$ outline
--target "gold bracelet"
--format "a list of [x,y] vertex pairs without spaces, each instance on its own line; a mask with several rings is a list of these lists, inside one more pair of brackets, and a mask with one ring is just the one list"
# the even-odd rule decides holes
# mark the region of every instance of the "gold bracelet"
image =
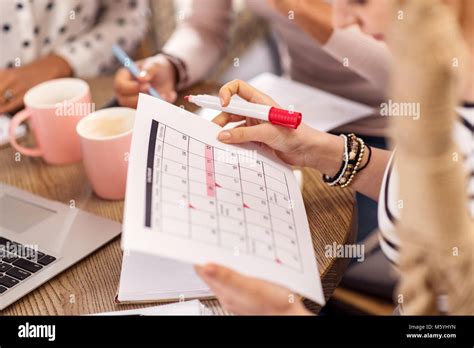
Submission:
[[360,138],[356,138],[360,145],[359,148],[360,148],[359,155],[356,163],[349,177],[345,183],[344,182],[343,184],[341,179],[341,188],[345,188],[349,186],[353,181],[363,160],[366,146],[364,141]]
[[348,159],[348,165],[346,166],[344,171],[337,182],[337,186],[341,186],[347,183],[353,171],[359,155],[360,151],[360,143],[355,135],[351,133],[347,135],[348,140],[350,144],[349,148]]

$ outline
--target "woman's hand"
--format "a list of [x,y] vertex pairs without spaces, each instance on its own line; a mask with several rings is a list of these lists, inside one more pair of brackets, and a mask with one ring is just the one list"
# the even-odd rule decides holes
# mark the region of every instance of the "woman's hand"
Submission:
[[0,69],[0,113],[7,113],[16,111],[23,106],[23,98],[26,92],[34,86],[42,82],[57,78],[72,76],[73,72],[68,63],[62,58],[56,55],[52,54],[39,59],[30,64],[14,68],[4,69]]
[[209,286],[219,300],[222,306],[233,313],[241,315],[309,315],[311,314],[304,306],[299,296],[295,295],[289,290],[275,284],[254,278],[244,276],[227,268],[211,264],[203,266],[196,266],[196,272]]
[[[223,131],[219,134],[218,139],[222,142],[230,144],[238,144],[248,142],[257,142],[262,143],[270,148],[281,159],[290,165],[307,166],[312,166],[312,153],[311,149],[314,144],[314,140],[318,132],[303,124],[296,130],[274,125],[270,123],[251,118],[226,113],[222,113],[212,121],[222,127],[231,122],[246,121],[245,126],[238,127]],[[272,99],[248,84],[240,80],[235,80],[228,83],[222,87],[219,93],[222,106],[228,106],[233,95],[238,95],[249,102],[259,104],[268,105],[279,107],[279,105]]]
[[[318,159],[318,150],[317,152],[318,140],[327,138],[327,134],[315,130],[303,124],[296,130],[276,125],[256,119],[222,113],[212,121],[223,127],[231,122],[246,121],[245,126],[238,127],[228,130],[224,130],[219,134],[218,139],[225,143],[232,144],[236,144],[248,142],[260,142],[267,146],[281,159],[285,162],[291,165],[310,167],[317,167]],[[232,96],[237,95],[250,102],[278,107],[278,104],[269,97],[243,81],[235,80],[221,87],[219,94],[223,106],[227,106],[230,102]],[[341,147],[339,157],[343,151],[343,144],[341,140]]]
[[138,101],[138,94],[141,92],[146,94],[150,86],[154,87],[166,101],[173,103],[177,99],[175,70],[171,62],[164,56],[159,55],[137,62],[137,65],[143,72],[137,80],[126,68],[121,68],[117,73],[115,77],[114,87],[117,99],[120,105],[129,107],[136,108]]

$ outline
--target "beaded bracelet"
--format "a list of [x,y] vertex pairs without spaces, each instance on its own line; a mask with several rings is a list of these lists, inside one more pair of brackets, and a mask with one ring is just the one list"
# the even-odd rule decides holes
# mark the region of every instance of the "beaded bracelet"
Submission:
[[[361,139],[352,133],[347,135],[341,134],[344,139],[345,147],[343,161],[338,172],[334,177],[330,178],[326,175],[323,175],[324,182],[331,186],[340,186],[342,189],[347,187],[354,181],[355,175],[366,168],[370,161],[372,153],[371,148]],[[366,150],[369,151],[368,159],[365,164],[361,167],[362,160],[363,161]]]
[[333,178],[329,178],[327,175],[323,175],[323,181],[325,182],[330,186],[336,186],[346,182],[350,175],[352,171],[354,166],[357,162],[359,156],[360,144],[354,134],[345,135],[341,134],[345,141],[345,148],[342,165],[338,172]]
[[[360,166],[364,157],[365,149],[365,144],[363,140],[359,138],[357,140],[360,144],[360,150],[358,154],[357,161],[353,168],[353,169],[348,178],[344,176],[341,180],[340,184],[341,188],[345,188],[349,186],[351,184],[355,177],[358,172]],[[343,183],[343,179],[346,179],[345,183],[344,181]]]
[[369,164],[371,160],[372,154],[372,148],[368,145],[366,144],[365,146],[368,151],[368,157],[366,162],[363,166],[358,169],[358,173],[359,173],[366,168]]
[[334,177],[330,178],[330,177],[324,174],[323,177],[323,181],[329,185],[329,186],[333,186],[337,184],[342,177],[347,168],[349,155],[349,140],[347,136],[343,134],[339,135],[344,139],[344,149],[343,160],[342,164],[340,168]]
[[339,180],[338,185],[339,186],[345,185],[351,176],[354,170],[355,165],[356,165],[360,155],[361,145],[361,144],[358,139],[354,134],[349,134],[348,137],[351,145],[351,149],[349,153],[349,165],[347,166],[347,170],[343,173],[342,178]]

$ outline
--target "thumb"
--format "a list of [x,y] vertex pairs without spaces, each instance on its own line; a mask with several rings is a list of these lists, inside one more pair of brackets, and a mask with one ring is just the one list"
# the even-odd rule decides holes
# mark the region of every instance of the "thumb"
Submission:
[[238,144],[248,142],[260,142],[265,144],[271,146],[274,141],[278,135],[278,131],[275,126],[267,123],[263,123],[255,126],[245,127],[238,127],[220,132],[217,139],[225,143],[234,144]]

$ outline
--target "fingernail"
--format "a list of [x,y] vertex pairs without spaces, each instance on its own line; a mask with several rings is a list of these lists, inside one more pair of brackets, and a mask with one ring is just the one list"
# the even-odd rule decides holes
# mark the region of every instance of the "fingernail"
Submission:
[[143,78],[147,76],[147,71],[143,70],[139,73],[139,77]]
[[217,268],[216,266],[212,264],[209,264],[204,266],[203,270],[205,274],[212,277],[213,276],[216,274]]
[[226,141],[224,140],[229,140],[231,137],[231,133],[227,131],[226,131],[219,133],[218,139],[221,140]]
[[225,101],[223,97],[220,97],[220,100],[221,106],[224,106]]

